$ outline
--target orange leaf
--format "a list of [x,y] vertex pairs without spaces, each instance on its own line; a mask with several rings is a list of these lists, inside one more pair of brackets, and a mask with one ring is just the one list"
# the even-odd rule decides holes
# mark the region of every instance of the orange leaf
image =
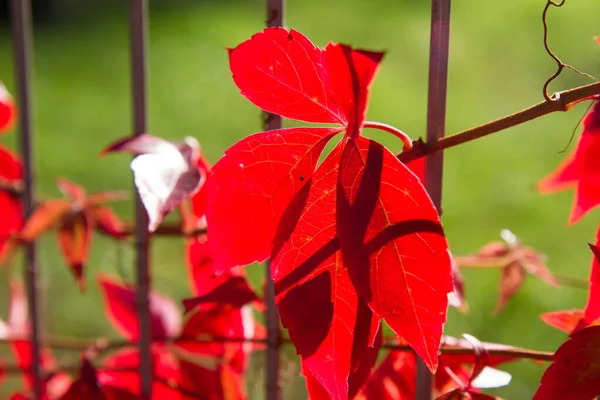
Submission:
[[93,228],[93,224],[85,213],[77,213],[62,224],[57,234],[58,243],[68,265],[71,269],[82,291],[85,289],[85,283],[83,279],[83,271],[84,265],[87,259],[91,236]]
[[31,242],[38,238],[41,234],[50,229],[66,214],[73,201],[66,199],[56,199],[47,201],[38,206],[26,222],[25,225],[19,234],[19,239],[26,242]]

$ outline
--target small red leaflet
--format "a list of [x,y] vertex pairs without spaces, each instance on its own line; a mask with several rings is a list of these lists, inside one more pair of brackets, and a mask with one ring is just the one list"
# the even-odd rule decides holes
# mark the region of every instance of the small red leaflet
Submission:
[[600,101],[596,100],[591,111],[585,117],[583,121],[583,131],[577,147],[563,162],[556,170],[539,182],[538,187],[541,192],[548,193],[574,188],[575,192],[569,223],[573,224],[580,220],[585,214],[600,204],[600,186],[597,179],[600,175],[600,159],[596,156],[600,151]]
[[549,312],[541,315],[542,320],[549,325],[566,332],[572,334],[588,326],[600,324],[600,225],[597,232],[595,245],[588,244],[593,254],[590,276],[589,280],[590,282],[588,299],[585,310],[573,310]]
[[[322,49],[315,46],[298,31],[269,27],[228,52],[234,81],[243,95],[263,110],[301,121],[338,124],[333,127],[301,127],[256,133],[235,144],[213,168],[207,183],[207,203],[206,214],[216,273],[270,258],[280,315],[309,375],[335,399],[347,398],[350,392],[349,377],[356,367],[352,357],[374,346],[382,319],[417,352],[433,372],[437,368],[439,347],[448,304],[448,293],[454,291],[448,246],[436,211],[418,177],[389,151],[377,143],[360,135],[363,127],[378,127],[405,139],[398,129],[365,121],[370,86],[384,54],[332,43]],[[344,137],[317,168],[317,163],[326,144],[341,132]]]

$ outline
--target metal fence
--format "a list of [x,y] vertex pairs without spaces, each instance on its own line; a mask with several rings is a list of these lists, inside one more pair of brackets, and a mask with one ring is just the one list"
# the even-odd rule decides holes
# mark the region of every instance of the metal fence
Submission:
[[[11,18],[17,88],[16,95],[20,111],[19,128],[19,145],[24,167],[24,188],[22,196],[26,219],[33,212],[36,187],[35,174],[35,144],[32,139],[35,128],[32,117],[31,72],[33,68],[31,7],[30,0],[11,0]],[[451,0],[432,0],[427,128],[427,141],[434,141],[444,136]],[[135,203],[135,226],[137,307],[141,334],[139,343],[140,359],[141,392],[144,399],[151,398],[152,382],[152,369],[149,294],[151,283],[149,268],[150,237],[147,228],[147,215],[138,197]],[[148,11],[148,0],[129,0],[132,113],[133,136],[147,131]],[[24,262],[26,287],[31,316],[31,338],[33,355],[31,369],[34,380],[35,399],[42,399],[42,377],[40,352],[41,348],[39,294],[36,243],[25,244]],[[279,350],[281,343],[278,313],[274,303],[274,290],[267,261],[265,272],[268,282],[265,295],[267,332],[266,371],[266,397],[270,400],[281,399],[279,383]],[[441,213],[443,153],[437,152],[426,157],[425,185],[437,209]],[[417,369],[417,400],[430,400],[432,393],[432,377],[425,364],[419,363]],[[282,26],[284,22],[284,0],[266,0],[266,27]],[[264,130],[279,129],[282,125],[282,117],[267,113],[264,117]]]

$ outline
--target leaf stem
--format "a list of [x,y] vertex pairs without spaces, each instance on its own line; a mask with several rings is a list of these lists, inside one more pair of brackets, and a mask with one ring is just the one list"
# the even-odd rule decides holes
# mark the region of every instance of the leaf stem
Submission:
[[403,152],[411,151],[413,146],[413,142],[411,138],[405,133],[397,128],[393,127],[393,126],[382,123],[371,121],[365,121],[363,124],[363,128],[370,128],[382,130],[391,133],[397,137],[400,138],[403,143]]
[[403,163],[474,140],[512,127],[554,112],[566,112],[579,102],[600,94],[600,83],[591,84],[560,92],[555,93],[551,98],[551,100],[547,100],[515,113],[473,128],[462,131],[438,140],[426,143],[422,139],[414,140],[412,151],[405,151],[396,155]]

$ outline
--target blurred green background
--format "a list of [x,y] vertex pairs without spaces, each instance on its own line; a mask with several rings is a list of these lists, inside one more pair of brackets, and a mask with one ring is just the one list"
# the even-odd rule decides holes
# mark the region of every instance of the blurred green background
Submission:
[[[35,20],[35,144],[38,191],[41,198],[59,197],[54,178],[61,175],[84,185],[89,190],[132,189],[127,155],[116,155],[100,159],[96,155],[108,142],[131,133],[130,72],[128,48],[127,1],[93,2],[58,1],[54,14],[38,13]],[[586,242],[594,241],[600,210],[593,211],[575,226],[566,226],[572,199],[571,191],[543,197],[534,190],[537,181],[555,168],[566,155],[560,153],[587,107],[582,104],[567,114],[557,113],[445,152],[444,222],[453,253],[460,255],[475,251],[490,240],[499,239],[500,229],[509,228],[525,243],[547,254],[552,272],[584,279],[588,278],[591,255]],[[216,163],[225,149],[244,136],[260,130],[260,112],[248,101],[241,97],[230,76],[225,46],[233,47],[264,27],[265,14],[262,0],[208,1],[150,1],[149,80],[149,132],[175,140],[191,134],[199,139],[207,158]],[[541,15],[545,0],[471,1],[453,2],[447,124],[449,134],[507,115],[542,100],[541,89],[545,80],[555,71],[555,65],[543,49]],[[388,52],[372,88],[369,119],[395,125],[416,138],[425,134],[430,5],[428,1],[357,0],[287,1],[285,24],[304,33],[316,44],[323,46],[330,40]],[[566,287],[554,289],[531,277],[497,317],[493,315],[499,284],[499,270],[469,270],[464,272],[470,312],[465,316],[451,309],[445,333],[456,336],[466,331],[480,339],[553,352],[564,340],[566,335],[545,325],[538,316],[542,312],[584,307],[587,291]],[[88,292],[81,294],[59,255],[53,235],[44,237],[40,249],[45,327],[48,334],[86,338],[99,336],[118,337],[104,316],[96,275],[100,270],[132,277],[134,253],[131,245],[119,247],[104,237],[95,236],[87,272]],[[563,60],[599,77],[600,50],[591,37],[600,33],[600,7],[596,0],[580,0],[549,11],[550,42],[553,49]],[[153,287],[178,299],[190,296],[183,263],[182,240],[159,238],[153,241]],[[493,392],[507,399],[531,399],[545,367],[522,361],[502,367],[514,375],[511,385]],[[282,369],[284,398],[306,398],[293,349],[287,349]],[[6,21],[0,27],[0,79],[14,92],[13,59],[9,27]],[[250,398],[262,398],[262,360],[256,357],[249,386]],[[551,88],[553,92],[589,82],[568,70]],[[0,316],[6,317],[8,268],[2,274]],[[132,203],[124,202],[115,207],[124,218],[131,217]],[[375,136],[397,152],[401,143],[384,135]],[[16,132],[4,136],[1,141],[14,146]],[[257,279],[263,271],[262,267],[251,267],[251,274]],[[3,385],[0,397],[8,395]],[[76,360],[74,354],[61,356]]]

